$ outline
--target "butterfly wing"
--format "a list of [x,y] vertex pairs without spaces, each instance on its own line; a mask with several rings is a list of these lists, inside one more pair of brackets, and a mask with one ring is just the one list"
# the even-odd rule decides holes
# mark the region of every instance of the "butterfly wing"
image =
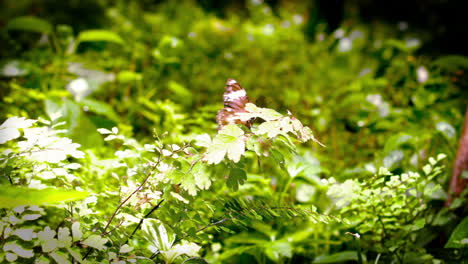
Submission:
[[242,121],[237,117],[236,113],[246,112],[245,108],[246,104],[250,102],[247,96],[246,92],[242,87],[236,80],[232,79],[228,79],[226,83],[225,89],[225,93],[223,94],[224,108],[219,111],[218,112],[217,116],[218,130],[225,126],[229,124],[243,124],[250,127],[252,121]]

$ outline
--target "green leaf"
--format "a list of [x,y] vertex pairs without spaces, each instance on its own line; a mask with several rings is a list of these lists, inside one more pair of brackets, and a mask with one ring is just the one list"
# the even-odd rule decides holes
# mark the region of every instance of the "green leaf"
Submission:
[[208,148],[206,155],[206,159],[209,164],[217,164],[221,162],[227,154],[228,159],[229,159],[236,163],[238,162],[245,151],[245,143],[243,137],[244,131],[235,125],[227,125],[220,131],[218,133]]
[[227,180],[227,186],[235,191],[237,191],[240,185],[244,184],[244,183],[247,178],[246,172],[244,170],[237,168],[232,168],[230,171],[229,177]]
[[11,251],[15,253],[15,254],[24,258],[30,258],[34,256],[34,253],[32,249],[26,249],[21,246],[21,245],[16,243],[16,241],[10,241],[12,242],[8,242],[3,245],[3,250],[6,251]]
[[315,264],[337,263],[339,263],[349,261],[357,261],[358,259],[357,252],[355,251],[343,251],[341,252],[329,255],[321,256],[317,257],[313,262]]
[[47,33],[45,34],[52,32],[52,25],[48,22],[42,19],[36,17],[30,16],[24,16],[22,17],[18,17],[13,19],[9,21],[6,27],[7,30],[18,30],[35,32],[42,33]]
[[158,251],[167,251],[172,247],[175,240],[175,236],[171,230],[166,229],[163,223],[158,220],[154,219],[145,219],[142,226],[142,230],[147,241],[151,243],[150,250],[154,253]]
[[119,72],[116,79],[121,83],[130,83],[134,82],[141,81],[143,78],[141,73],[139,73],[128,71],[122,71],[120,72]]
[[70,190],[62,190],[49,188],[40,190],[36,189],[30,189],[30,188],[6,185],[0,185],[0,208],[13,208],[22,205],[33,205],[56,204],[56,203],[80,200],[87,197],[89,194],[85,192]]
[[249,120],[253,118],[260,118],[266,121],[278,120],[279,119],[283,117],[283,115],[272,109],[266,108],[257,107],[255,104],[251,103],[247,103],[245,109],[249,112],[245,113],[238,113],[240,120],[245,121]]
[[468,217],[465,217],[462,221],[454,230],[445,246],[445,248],[462,248],[467,246],[468,232]]
[[124,44],[124,42],[122,38],[114,32],[106,30],[86,30],[79,33],[78,40],[80,42],[94,42],[99,41],[110,42],[120,44]]
[[49,253],[49,257],[50,256],[54,259],[56,263],[67,264],[71,264],[71,263],[69,259],[67,254],[59,251],[56,251]]
[[93,112],[104,116],[108,118],[113,121],[118,122],[120,118],[118,116],[115,112],[113,108],[109,104],[99,101],[91,99],[83,99],[77,103],[83,107],[87,108],[87,111]]
[[185,261],[182,262],[182,264],[208,264],[208,263],[205,259],[198,257],[193,257],[195,258],[190,258],[185,260]]

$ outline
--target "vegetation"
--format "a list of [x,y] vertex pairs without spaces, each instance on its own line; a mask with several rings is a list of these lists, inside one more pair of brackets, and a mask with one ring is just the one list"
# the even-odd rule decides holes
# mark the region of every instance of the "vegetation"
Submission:
[[[148,6],[142,1],[97,1],[89,11],[92,16],[63,24],[61,14],[44,17],[21,14],[23,6],[7,1],[11,8],[0,30],[1,51],[0,76],[0,263],[461,263],[467,259],[468,223],[466,216],[466,191],[449,203],[448,184],[463,123],[466,97],[468,58],[456,55],[435,57],[419,53],[422,37],[403,26],[380,24],[362,24],[354,17],[330,34],[319,25],[312,41],[305,36],[306,18],[301,11],[287,6],[274,11],[262,1],[250,1],[243,12],[233,12],[222,18],[203,10],[196,3],[168,1]],[[243,121],[253,120],[252,127],[232,123],[217,131],[216,114],[223,106],[223,88],[228,78],[235,78],[245,89],[251,101],[238,116]]]

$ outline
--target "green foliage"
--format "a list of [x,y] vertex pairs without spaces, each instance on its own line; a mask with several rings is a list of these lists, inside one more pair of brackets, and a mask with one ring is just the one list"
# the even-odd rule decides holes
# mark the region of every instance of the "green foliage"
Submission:
[[415,245],[418,233],[425,227],[432,224],[428,221],[431,212],[427,204],[436,192],[440,192],[443,188],[438,184],[434,183],[434,178],[444,172],[440,162],[447,156],[440,154],[437,159],[429,158],[429,163],[423,167],[423,174],[412,172],[404,173],[400,175],[394,175],[385,168],[380,168],[376,174],[361,181],[357,180],[347,180],[341,184],[335,184],[333,177],[328,180],[331,185],[327,193],[334,201],[342,214],[359,233],[360,239],[370,248],[374,248],[379,253],[392,253],[396,258],[403,259],[406,252],[416,252],[422,250]]
[[445,246],[447,248],[461,248],[465,247],[468,242],[468,218],[466,217],[465,217],[460,224],[457,225]]
[[[18,16],[13,12],[3,19],[5,30],[1,32],[0,91],[0,180],[1,191],[0,236],[0,262],[29,263],[334,263],[349,261],[380,263],[434,263],[451,260],[433,248],[463,248],[465,233],[464,207],[467,199],[463,195],[445,208],[450,167],[453,162],[466,104],[466,58],[458,55],[434,58],[421,55],[419,35],[384,24],[363,25],[354,17],[330,35],[318,28],[315,40],[309,42],[304,35],[310,7],[304,4],[290,6],[283,2],[274,10],[260,0],[247,3],[244,12],[237,12],[237,5],[221,19],[206,12],[193,1],[151,3],[143,1],[97,1],[104,12],[97,17],[63,18],[60,11],[44,19],[21,15],[35,13],[34,8]],[[227,78],[237,78],[245,88],[251,101],[237,118],[252,121],[252,126],[228,125],[216,133],[215,115],[222,106],[223,84]],[[21,10],[27,2],[9,4]],[[52,21],[66,21],[69,25],[57,24]]]

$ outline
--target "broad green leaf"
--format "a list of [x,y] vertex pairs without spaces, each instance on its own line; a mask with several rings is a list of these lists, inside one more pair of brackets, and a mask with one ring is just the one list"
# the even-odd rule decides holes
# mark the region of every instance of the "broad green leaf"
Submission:
[[117,34],[111,31],[105,30],[86,30],[79,33],[78,40],[80,42],[93,42],[100,41],[111,42],[119,44],[124,44],[124,42],[122,38]]
[[52,25],[48,22],[42,19],[36,17],[28,16],[24,16],[22,17],[18,17],[13,19],[9,21],[6,27],[9,30],[18,30],[35,32],[42,33],[47,33],[45,34],[52,32]]
[[54,189],[50,188],[38,190],[39,189],[32,189],[24,187],[0,185],[0,208],[13,208],[22,205],[33,205],[56,204],[56,203],[72,201],[83,199],[89,195],[87,192],[84,192],[72,190],[66,190]]
[[465,217],[457,226],[453,231],[448,241],[445,246],[445,248],[463,248],[467,246],[468,242],[468,217]]
[[355,251],[343,251],[341,252],[329,255],[321,256],[317,257],[313,262],[315,264],[337,263],[340,263],[348,261],[357,261],[358,259],[357,252]]

